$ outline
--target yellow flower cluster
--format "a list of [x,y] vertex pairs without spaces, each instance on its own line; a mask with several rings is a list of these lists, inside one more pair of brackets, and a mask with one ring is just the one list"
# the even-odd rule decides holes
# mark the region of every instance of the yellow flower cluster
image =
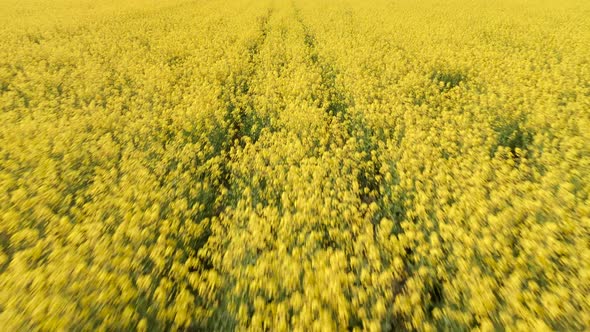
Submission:
[[590,5],[583,0],[499,1],[278,0],[134,1],[0,1],[0,67],[0,326],[7,330],[273,330],[284,331],[585,330],[590,328],[590,28],[587,16]]

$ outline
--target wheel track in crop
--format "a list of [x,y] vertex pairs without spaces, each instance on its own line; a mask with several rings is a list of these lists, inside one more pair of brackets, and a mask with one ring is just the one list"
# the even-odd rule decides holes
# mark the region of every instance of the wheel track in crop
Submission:
[[[357,149],[364,154],[361,164],[373,164],[371,156],[378,152],[378,141],[373,134],[373,130],[367,125],[362,114],[349,112],[349,108],[354,107],[355,102],[350,93],[346,91],[346,87],[339,86],[337,80],[339,73],[339,69],[332,63],[320,55],[317,49],[317,39],[313,31],[305,22],[299,9],[293,3],[296,19],[303,28],[305,35],[304,40],[308,50],[308,54],[311,61],[314,65],[320,68],[321,72],[322,88],[328,90],[328,95],[327,100],[320,100],[320,106],[331,116],[330,121],[340,122],[345,126],[347,138],[355,138],[357,142]],[[376,164],[375,166],[363,170],[359,176],[358,181],[362,189],[367,188],[369,192],[361,192],[359,196],[362,202],[368,205],[379,200],[379,182],[376,178],[379,174],[379,170]],[[373,220],[374,227],[378,225],[379,220]]]
[[[224,134],[226,138],[220,153],[224,160],[222,164],[222,180],[219,190],[223,200],[212,217],[212,224],[216,224],[212,241],[206,245],[201,255],[209,261],[206,265],[221,274],[224,285],[217,295],[219,302],[216,307],[213,321],[217,324],[221,321],[224,328],[238,324],[227,310],[232,306],[239,305],[235,301],[247,303],[253,299],[237,297],[230,292],[235,283],[219,263],[213,263],[211,255],[218,255],[232,246],[223,234],[247,231],[239,226],[233,224],[233,210],[240,199],[245,183],[239,177],[241,172],[236,173],[235,165],[245,156],[239,154],[249,144],[257,145],[261,129],[252,130],[254,124],[259,128],[266,128],[272,132],[268,119],[263,119],[254,107],[254,93],[251,87],[260,82],[255,80],[260,70],[257,66],[267,54],[260,51],[270,41],[266,38],[271,30],[279,27],[270,26],[270,21],[274,11],[270,10],[259,21],[259,34],[247,47],[248,51],[246,57],[248,64],[230,76],[224,83],[220,97],[226,107],[225,112],[226,130]],[[332,158],[347,158],[342,154],[342,150],[351,149],[360,155],[358,162],[356,181],[360,189],[356,194],[363,221],[371,223],[373,240],[376,244],[376,236],[383,213],[383,208],[380,186],[380,172],[377,162],[379,158],[379,140],[374,134],[372,129],[366,122],[362,113],[354,110],[354,102],[349,91],[339,83],[339,71],[336,65],[321,54],[315,34],[305,22],[300,11],[295,5],[284,15],[295,15],[287,19],[302,28],[304,34],[302,42],[305,49],[306,64],[312,72],[320,73],[319,87],[310,92],[312,99],[325,114],[326,127],[331,138],[329,143],[317,152],[326,153]],[[325,234],[318,245],[325,250],[331,247],[335,250],[354,250],[351,244],[339,243],[331,238],[329,230],[331,226],[318,224],[318,231]],[[279,58],[270,58],[270,66],[275,68],[281,77],[284,64]],[[363,327],[355,313],[351,313],[352,317],[347,327]],[[340,225],[341,231],[355,233],[345,225]],[[289,25],[281,26],[281,34],[288,33]],[[333,169],[335,177],[342,170]],[[286,111],[278,104],[278,112]],[[243,264],[255,264],[257,257],[253,257],[253,262]],[[393,290],[398,292],[398,286],[392,285]],[[243,267],[235,267],[238,271],[247,265]],[[254,256],[262,254],[254,252]]]
[[[295,6],[295,14],[299,23],[301,24],[305,32],[305,43],[309,51],[309,56],[312,62],[321,69],[322,77],[322,86],[326,88],[329,92],[327,101],[320,104],[331,117],[331,121],[336,121],[344,124],[347,131],[347,137],[356,139],[357,145],[357,151],[363,153],[362,164],[371,166],[363,169],[360,173],[357,180],[360,184],[361,190],[359,197],[362,202],[368,205],[375,203],[381,200],[379,189],[380,183],[377,178],[380,172],[374,160],[377,160],[378,146],[378,139],[374,134],[373,130],[366,123],[362,113],[349,111],[355,104],[354,99],[344,86],[338,86],[337,81],[339,70],[336,65],[325,59],[320,55],[316,47],[317,39],[311,28],[304,22],[300,10]],[[380,216],[379,214],[372,219],[374,230],[378,227]]]
[[[379,168],[378,161],[382,160],[379,143],[381,139],[365,120],[363,113],[353,110],[355,103],[354,99],[344,84],[338,85],[339,68],[329,60],[323,57],[317,47],[317,38],[313,30],[305,21],[301,11],[293,1],[294,14],[305,33],[304,40],[308,50],[308,56],[313,64],[321,69],[322,87],[329,91],[327,100],[319,104],[331,116],[330,121],[339,122],[345,126],[347,139],[355,138],[357,151],[362,153],[361,170],[357,178],[361,191],[358,196],[361,202],[366,205],[365,214],[371,213],[369,206],[374,203],[378,206],[378,210],[367,217],[372,224],[374,241],[378,241],[377,236],[379,226],[383,217],[394,217],[397,223],[405,217],[405,209],[403,200],[391,203],[396,207],[392,213],[384,200],[383,177]],[[403,326],[400,316],[394,315],[389,318],[387,323],[382,322],[385,330],[399,328]],[[403,290],[406,278],[404,277],[390,286],[394,294],[398,294]],[[348,328],[360,327],[367,328],[358,322],[351,323]],[[401,229],[398,224],[394,229],[394,233],[398,233]],[[404,274],[408,273],[407,265],[404,269]],[[389,170],[396,176],[394,168]],[[387,266],[391,262],[383,262]]]
[[[217,155],[220,159],[220,180],[216,190],[218,196],[214,203],[214,209],[209,218],[207,236],[199,249],[198,258],[206,268],[205,273],[211,272],[215,275],[223,272],[215,261],[215,256],[218,256],[223,245],[218,243],[219,239],[212,235],[221,233],[227,235],[228,230],[226,225],[221,221],[226,210],[237,202],[240,194],[233,183],[232,164],[235,160],[237,151],[244,147],[246,141],[256,142],[267,119],[260,118],[255,111],[251,90],[252,84],[257,71],[257,64],[262,46],[267,42],[267,37],[270,27],[270,20],[274,13],[274,7],[272,3],[263,15],[258,18],[258,33],[243,46],[246,52],[244,56],[245,66],[231,70],[228,76],[223,80],[218,98],[223,106],[223,125],[212,140],[220,142],[218,146],[219,150]],[[214,301],[207,304],[213,309],[213,315],[206,324],[208,329],[221,330],[231,329],[235,324],[232,317],[227,316],[224,289],[215,289]]]

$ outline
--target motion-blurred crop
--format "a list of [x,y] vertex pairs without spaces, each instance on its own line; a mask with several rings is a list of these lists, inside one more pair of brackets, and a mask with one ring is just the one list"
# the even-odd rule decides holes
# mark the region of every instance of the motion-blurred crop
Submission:
[[64,330],[263,330],[292,331],[585,330],[590,328],[590,2],[579,0],[446,0],[340,0],[165,0],[80,0],[0,0],[0,328],[5,331]]

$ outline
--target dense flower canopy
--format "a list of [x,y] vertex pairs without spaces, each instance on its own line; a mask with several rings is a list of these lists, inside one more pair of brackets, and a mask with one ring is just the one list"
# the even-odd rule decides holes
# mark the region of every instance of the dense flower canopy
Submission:
[[354,0],[240,0],[230,1],[0,0],[0,285],[0,326],[7,330],[276,330],[280,331],[401,330],[584,330],[590,328],[590,2],[579,0],[418,1]]

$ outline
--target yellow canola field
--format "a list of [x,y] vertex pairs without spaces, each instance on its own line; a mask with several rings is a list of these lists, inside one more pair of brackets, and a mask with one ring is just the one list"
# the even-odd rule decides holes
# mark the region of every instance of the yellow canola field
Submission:
[[0,328],[6,331],[69,330],[352,331],[495,331],[590,330],[590,2],[579,0],[386,0],[165,0],[80,0],[0,0]]

